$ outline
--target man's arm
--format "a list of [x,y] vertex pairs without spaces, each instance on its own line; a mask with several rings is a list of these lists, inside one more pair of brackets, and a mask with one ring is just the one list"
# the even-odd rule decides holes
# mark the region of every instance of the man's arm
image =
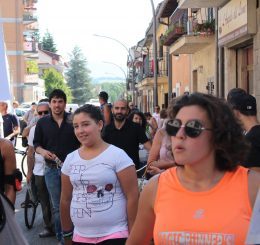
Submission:
[[42,126],[41,121],[37,121],[39,122],[36,124],[33,143],[35,151],[36,152],[41,155],[46,159],[51,160],[53,160],[54,156],[51,152],[45,149],[44,148],[44,142],[43,144],[44,135],[42,130]]
[[[14,149],[12,144],[10,141],[6,141],[1,145],[3,145],[2,150],[2,154],[4,162],[4,166],[5,174],[6,175],[12,176],[13,175],[16,168],[16,161]],[[5,184],[5,193],[8,198],[13,204],[15,203],[16,195],[14,184]]]
[[103,109],[104,120],[104,124],[107,125],[111,123],[111,110],[110,106],[106,104]]

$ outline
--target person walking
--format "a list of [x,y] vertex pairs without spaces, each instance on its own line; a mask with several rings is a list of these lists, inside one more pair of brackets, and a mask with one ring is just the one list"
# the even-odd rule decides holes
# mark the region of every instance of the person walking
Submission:
[[45,181],[50,197],[53,213],[52,211],[55,226],[55,230],[58,241],[63,242],[60,219],[60,205],[61,183],[61,166],[67,155],[79,147],[79,143],[74,133],[71,115],[65,112],[67,98],[65,93],[59,89],[54,89],[49,96],[49,101],[51,110],[51,114],[44,117],[39,120],[36,125],[33,143],[36,153],[40,154],[45,159]]
[[143,128],[139,125],[127,119],[128,111],[127,106],[127,101],[122,99],[115,102],[112,109],[114,119],[112,123],[106,126],[105,127],[102,133],[104,141],[110,144],[112,144],[124,150],[133,161],[135,164],[137,170],[140,166],[139,151],[139,144],[143,144],[146,150],[149,151],[151,147],[151,144],[147,137]]
[[3,101],[0,101],[0,112],[2,116],[3,121],[3,125],[4,137],[12,142],[15,147],[16,143],[16,138],[20,131],[19,124],[18,120],[15,115],[12,114],[7,112],[8,108],[8,106],[7,102]]
[[249,94],[245,93],[239,93],[241,94],[236,94],[230,97],[230,95],[228,101],[231,106],[233,110],[235,115],[242,124],[246,138],[250,144],[250,150],[245,161],[241,164],[246,167],[251,168],[257,171],[260,171],[260,125],[257,119],[257,106],[255,97]]
[[111,110],[112,106],[108,101],[109,96],[108,96],[107,92],[103,91],[102,90],[99,94],[99,96],[100,108],[103,114],[104,120],[104,124],[107,125],[111,123],[113,118],[112,119],[112,114]]
[[132,226],[136,215],[138,196],[137,179],[133,162],[122,149],[104,142],[101,137],[101,131],[104,125],[102,115],[100,109],[92,105],[85,105],[74,112],[73,123],[75,134],[82,146],[67,156],[62,168],[61,220],[65,244],[81,244],[120,245],[124,245]]
[[225,244],[245,244],[246,237],[252,212],[260,182],[260,174],[252,170],[239,166],[239,162],[246,156],[247,144],[243,135],[243,131],[227,103],[214,96],[200,93],[195,93],[178,98],[170,114],[170,119],[166,125],[166,130],[171,138],[173,153],[177,166],[169,169],[153,179],[145,186],[140,198],[137,217],[126,245],[150,244],[150,240],[154,237],[154,244],[169,244],[173,242],[177,244],[196,244],[207,243],[212,244],[216,243]]
[[[42,238],[52,236],[56,234],[52,230],[52,221],[51,208],[50,199],[46,185],[44,176],[45,168],[45,161],[43,157],[39,154],[35,152],[33,145],[36,124],[30,130],[28,139],[27,162],[28,169],[26,179],[28,184],[32,181],[36,188],[36,194],[39,198],[41,206],[43,219],[45,225],[44,230],[39,233],[39,237]],[[38,119],[39,119],[49,114],[49,102],[39,102],[36,109],[38,115]]]

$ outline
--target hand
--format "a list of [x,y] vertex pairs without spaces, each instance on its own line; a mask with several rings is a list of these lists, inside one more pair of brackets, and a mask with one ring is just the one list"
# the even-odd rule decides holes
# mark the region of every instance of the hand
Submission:
[[150,165],[147,171],[149,174],[154,175],[164,172],[162,171],[165,171],[157,167],[153,166]]
[[56,155],[47,150],[42,150],[41,154],[45,159],[50,160],[54,160],[56,156],[54,156]]

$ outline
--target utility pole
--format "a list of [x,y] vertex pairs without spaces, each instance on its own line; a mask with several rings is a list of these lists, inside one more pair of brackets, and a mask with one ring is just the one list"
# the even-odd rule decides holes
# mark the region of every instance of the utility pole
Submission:
[[154,81],[153,98],[153,102],[154,108],[157,104],[158,106],[158,77],[157,54],[157,42],[156,31],[157,27],[156,22],[156,15],[153,0],[150,0],[152,8],[153,16],[153,54],[154,72]]

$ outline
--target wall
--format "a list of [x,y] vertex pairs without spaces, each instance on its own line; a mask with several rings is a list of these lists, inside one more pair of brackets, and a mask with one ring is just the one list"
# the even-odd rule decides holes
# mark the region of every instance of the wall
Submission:
[[23,10],[23,2],[15,0],[10,0],[6,1],[0,1],[0,17],[3,23],[5,40],[6,46],[6,51],[8,59],[10,71],[10,84],[13,89],[13,93],[14,99],[18,100],[19,102],[23,101],[23,87],[25,67],[24,61],[23,50],[23,24],[22,20]]
[[182,95],[184,92],[188,91],[190,92],[191,91],[190,84],[190,73],[191,71],[190,66],[191,58],[190,60],[190,55],[186,54],[181,54],[183,55],[175,56],[172,55],[172,86],[173,92],[176,92],[176,90],[179,82],[180,88],[179,87],[180,94],[178,95]]
[[203,49],[199,51],[192,55],[192,59],[191,63],[192,63],[191,67],[191,71],[196,70],[198,71],[198,90],[199,92],[208,93],[207,88],[206,90],[207,83],[209,79],[213,79],[214,83],[214,94],[216,94],[215,73],[215,69],[216,55],[215,50],[216,50],[215,46],[215,42],[213,42],[213,43],[207,46]]

